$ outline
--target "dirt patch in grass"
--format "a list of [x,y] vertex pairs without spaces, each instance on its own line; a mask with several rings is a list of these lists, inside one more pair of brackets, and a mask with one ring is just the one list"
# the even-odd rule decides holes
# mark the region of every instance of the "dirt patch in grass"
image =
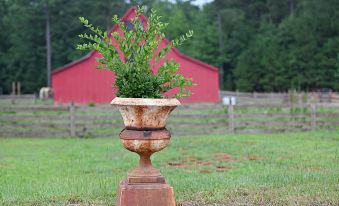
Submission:
[[211,173],[215,171],[210,170],[201,170],[198,172],[203,173]]
[[311,167],[306,167],[307,170],[314,170],[319,171],[323,169],[319,166],[309,166]]
[[257,161],[262,160],[265,158],[255,155],[249,155],[241,157],[234,157],[230,154],[222,152],[218,153],[214,153],[207,157],[201,158],[196,157],[192,156],[182,157],[181,159],[172,161],[167,163],[167,167],[178,168],[192,171],[196,171],[202,173],[225,172],[229,171],[230,170],[234,168],[227,164],[230,164],[231,162],[244,161]]
[[168,166],[175,168],[188,169],[189,169],[192,167],[188,164],[183,163],[185,162],[177,161],[172,161],[174,162],[170,162],[169,161]]
[[182,203],[177,203],[177,206],[203,206],[201,204],[194,202],[180,202]]
[[258,160],[262,160],[265,158],[254,155],[250,155],[244,158],[251,161]]
[[256,155],[247,155],[249,156],[238,157],[231,160],[234,161],[247,161],[247,160],[251,161],[255,161],[264,160],[264,158]]
[[200,161],[198,164],[202,166],[205,166],[212,165],[215,163],[212,161]]
[[214,153],[213,155],[216,159],[225,160],[229,160],[232,156],[230,154],[226,153]]
[[217,165],[216,168],[216,172],[226,172],[232,169],[232,167],[231,166],[227,166]]

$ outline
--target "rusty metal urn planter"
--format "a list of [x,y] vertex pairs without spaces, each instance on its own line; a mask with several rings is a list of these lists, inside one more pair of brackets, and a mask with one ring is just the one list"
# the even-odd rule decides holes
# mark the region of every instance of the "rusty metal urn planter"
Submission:
[[126,180],[122,181],[119,185],[117,196],[117,206],[175,206],[175,201],[173,189],[165,180],[158,169],[153,167],[150,158],[152,154],[161,150],[168,145],[171,137],[170,132],[165,128],[167,119],[169,115],[180,103],[177,99],[156,99],[134,98],[121,98],[117,97],[110,103],[118,108],[123,118],[125,127],[121,132],[119,136],[124,147],[129,150],[136,153],[140,156],[139,164],[136,168],[129,172]]

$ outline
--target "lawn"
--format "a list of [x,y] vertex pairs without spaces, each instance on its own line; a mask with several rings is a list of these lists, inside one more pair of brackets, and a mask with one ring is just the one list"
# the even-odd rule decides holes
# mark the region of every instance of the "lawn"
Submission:
[[[154,154],[153,161],[155,166],[161,169],[167,180],[174,188],[178,205],[339,205],[339,134],[335,132],[323,132],[247,135],[228,135],[173,138],[170,146],[158,154]],[[126,176],[126,172],[137,164],[137,155],[122,149],[118,138],[102,139],[54,138],[0,138],[0,205],[115,205],[115,193],[118,182]]]

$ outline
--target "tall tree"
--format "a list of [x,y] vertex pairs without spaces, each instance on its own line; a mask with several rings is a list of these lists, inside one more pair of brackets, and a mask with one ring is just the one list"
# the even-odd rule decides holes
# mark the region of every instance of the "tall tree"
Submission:
[[0,0],[0,92],[10,93],[11,81],[21,81],[23,93],[32,93],[47,84],[46,19],[45,5],[48,4],[51,45],[51,69],[57,68],[81,57],[86,54],[75,49],[75,45],[79,43],[78,35],[84,31],[78,20],[78,16],[85,16],[93,23],[105,29],[110,29],[112,25],[111,18],[113,14],[123,15],[130,6],[140,4],[159,10],[165,21],[170,22],[166,34],[169,39],[190,29],[194,30],[194,38],[180,50],[184,53],[213,65],[224,68],[221,78],[224,86],[220,89],[248,91],[285,91],[289,89],[312,90],[323,88],[338,90],[338,61],[337,56],[339,52],[339,0],[288,0],[284,1],[268,0],[216,0],[201,7],[192,5],[192,1],[180,0],[173,1],[167,0],[132,0],[128,1],[114,0],[10,0]]
[[44,7],[46,27],[45,33],[46,39],[46,50],[47,74],[47,86],[50,87],[52,86],[51,81],[51,69],[52,71],[51,65],[52,67],[51,62],[52,51],[51,44],[51,40],[50,23],[51,25],[50,19],[49,2],[46,0],[45,3]]

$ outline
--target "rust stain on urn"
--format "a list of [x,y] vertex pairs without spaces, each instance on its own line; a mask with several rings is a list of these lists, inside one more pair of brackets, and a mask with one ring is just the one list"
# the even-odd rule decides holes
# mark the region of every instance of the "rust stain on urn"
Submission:
[[149,140],[129,140],[121,139],[122,142],[124,147],[129,150],[133,152],[135,152],[139,154],[151,154],[159,151],[166,147],[169,143],[170,140],[169,139]]
[[143,121],[144,109],[148,109],[143,107],[145,106],[137,106],[130,108],[136,110],[134,111],[135,115],[135,124],[139,127],[143,125]]
[[169,115],[180,103],[177,99],[154,99],[124,98],[120,98],[116,97],[111,103],[113,105],[117,107],[122,115],[125,127],[129,129],[142,130],[154,130],[161,129],[165,128],[167,119]]
[[171,136],[169,131],[165,129],[164,130],[148,131],[141,131],[124,129],[119,135],[124,147],[129,150],[133,152],[135,152],[139,154],[146,154],[146,153],[150,155],[161,150],[166,147],[169,143],[170,139]]
[[169,139],[171,136],[170,132],[166,129],[158,130],[151,131],[153,130],[143,130],[145,131],[136,130],[124,129],[124,130],[120,132],[119,137],[122,139],[127,139],[125,140],[132,139],[140,139],[138,140],[145,139]]

